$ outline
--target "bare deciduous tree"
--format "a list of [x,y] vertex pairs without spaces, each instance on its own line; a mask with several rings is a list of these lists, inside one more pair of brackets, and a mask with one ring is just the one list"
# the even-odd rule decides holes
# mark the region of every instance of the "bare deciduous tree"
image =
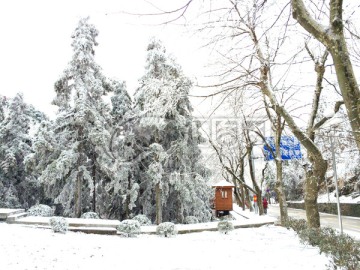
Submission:
[[[239,1],[230,1],[233,5],[231,9],[234,35],[249,38],[254,49],[251,55],[245,56],[249,59],[247,68],[243,67],[245,62],[240,60],[241,64],[239,64],[243,74],[248,76],[241,79],[251,83],[261,91],[271,105],[276,114],[282,117],[286,122],[288,127],[306,149],[311,166],[307,166],[305,196],[305,201],[308,225],[311,227],[320,227],[320,222],[319,213],[317,207],[317,198],[319,185],[324,179],[327,168],[327,162],[323,159],[322,154],[312,139],[308,136],[306,132],[299,127],[284,105],[279,102],[276,95],[279,91],[278,85],[273,85],[272,71],[275,67],[274,63],[278,52],[281,48],[283,36],[279,36],[273,54],[269,53],[270,44],[266,31],[262,29],[260,37],[257,34],[257,28],[261,19],[261,15],[264,14],[264,6],[262,1],[254,1],[251,7],[240,6]],[[265,55],[264,51],[268,52]]]

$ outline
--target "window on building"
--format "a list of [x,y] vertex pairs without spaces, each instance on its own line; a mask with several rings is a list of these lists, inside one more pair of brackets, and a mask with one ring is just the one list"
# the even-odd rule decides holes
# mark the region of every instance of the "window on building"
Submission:
[[227,198],[227,191],[221,191],[221,194],[222,198],[225,198],[223,199]]

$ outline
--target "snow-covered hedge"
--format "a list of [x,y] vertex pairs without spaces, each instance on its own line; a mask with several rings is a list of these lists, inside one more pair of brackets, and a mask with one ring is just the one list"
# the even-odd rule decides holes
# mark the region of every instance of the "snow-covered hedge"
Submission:
[[68,229],[68,223],[66,219],[62,217],[52,217],[49,222],[49,223],[52,228],[53,232],[55,232],[66,233],[66,232]]
[[151,225],[151,221],[146,215],[140,214],[136,216],[132,219],[135,220],[137,220],[140,224],[142,226]]
[[194,224],[199,223],[199,221],[197,217],[193,216],[187,216],[186,218],[185,216],[184,223],[187,224]]
[[34,216],[49,217],[53,216],[54,211],[53,210],[50,206],[45,205],[41,204],[37,204],[39,205],[32,206],[27,212],[28,216]]
[[326,254],[330,259],[330,264],[327,269],[360,269],[360,243],[353,238],[346,234],[342,234],[332,228],[327,227],[315,228],[308,228],[306,220],[300,219],[288,218],[284,225],[287,229],[293,229],[298,235],[302,243],[311,245],[319,248],[321,254]]
[[223,220],[218,222],[218,231],[222,233],[226,234],[231,231],[234,230],[234,227],[231,221],[227,220]]
[[97,213],[93,212],[85,212],[87,213],[83,213],[81,216],[81,218],[86,219],[99,219],[99,215]]
[[166,237],[175,236],[177,234],[177,230],[175,224],[171,222],[164,222],[160,224],[159,224],[156,229],[156,234],[162,236]]
[[139,235],[141,231],[141,229],[139,221],[135,220],[124,220],[118,225],[117,230],[120,232],[125,236],[128,237],[136,237],[138,233]]

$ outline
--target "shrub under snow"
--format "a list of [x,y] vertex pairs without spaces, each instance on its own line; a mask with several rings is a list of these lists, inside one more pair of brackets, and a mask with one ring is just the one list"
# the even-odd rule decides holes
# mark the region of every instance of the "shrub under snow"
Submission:
[[193,216],[188,216],[186,217],[185,218],[184,223],[187,224],[194,224],[199,223],[199,221],[197,217]]
[[320,249],[320,253],[325,253],[331,260],[328,269],[360,269],[360,243],[345,233],[342,234],[333,229],[328,227],[314,228],[308,228],[305,219],[298,220],[293,218],[289,218],[285,225],[289,229],[293,229],[298,235],[303,243],[318,247]]
[[234,227],[231,221],[225,220],[223,220],[218,222],[218,231],[222,233],[226,234],[231,231],[234,230]]
[[87,213],[83,213],[81,216],[81,218],[86,219],[99,219],[99,215],[97,213],[93,212],[85,212]]
[[140,224],[142,226],[151,225],[151,221],[146,215],[140,214],[136,216],[132,219],[135,220],[137,220]]
[[68,229],[68,223],[66,219],[62,217],[52,217],[49,222],[49,223],[52,228],[53,232],[55,232],[66,233],[66,232]]
[[175,236],[177,234],[177,230],[175,224],[171,222],[163,222],[157,226],[156,231],[157,235],[158,235],[166,237]]
[[139,221],[135,220],[131,220],[127,219],[129,220],[124,220],[118,225],[117,230],[122,233],[127,237],[136,237],[137,234],[140,234],[141,230],[140,224]]
[[41,204],[37,204],[39,205],[32,206],[27,212],[28,215],[31,216],[35,216],[48,217],[53,216],[53,209],[49,206]]

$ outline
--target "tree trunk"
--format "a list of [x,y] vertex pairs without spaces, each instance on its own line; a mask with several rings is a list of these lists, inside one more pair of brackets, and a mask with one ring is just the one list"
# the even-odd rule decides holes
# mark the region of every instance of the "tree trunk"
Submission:
[[92,171],[93,187],[93,191],[92,198],[93,196],[92,203],[92,211],[95,212],[96,212],[96,156],[94,153],[93,157],[92,166]]
[[250,211],[252,211],[249,195],[247,192],[247,196],[246,198],[245,190],[248,190],[245,185],[244,170],[244,160],[246,156],[247,155],[240,155],[238,162],[239,162],[239,179],[242,179],[239,182],[241,193],[241,199],[243,204],[242,207],[244,211],[246,207],[246,201],[248,202]]
[[96,212],[96,186],[95,188],[96,184],[96,180],[94,178],[93,183],[94,186],[93,191],[93,195],[92,210],[94,212]]
[[318,210],[317,201],[318,193],[320,185],[325,178],[325,176],[327,169],[327,161],[323,160],[321,156],[312,156],[310,153],[309,159],[311,163],[312,168],[308,169],[306,167],[306,178],[305,197],[304,197],[306,213],[309,228],[310,227],[316,227],[314,228],[320,227],[320,218]]
[[245,193],[246,202],[248,203],[250,212],[253,212],[254,210],[253,206],[252,205],[250,196],[248,188],[247,190],[246,188],[244,193]]
[[275,191],[276,191],[279,202],[280,212],[280,221],[283,226],[288,219],[288,214],[287,207],[286,198],[283,187],[283,165],[281,156],[281,152],[280,145],[282,132],[281,125],[282,120],[280,115],[277,115],[276,126],[275,146],[276,156],[275,160],[276,168],[276,172],[277,172],[276,176]]
[[128,174],[128,178],[127,181],[128,179],[127,191],[125,203],[124,208],[125,206],[125,217],[127,220],[130,216],[130,195],[129,191],[131,190],[131,173]]
[[75,213],[75,217],[80,218],[82,213],[82,202],[81,204],[82,196],[82,189],[83,171],[79,171],[77,174],[76,183],[75,182],[74,199],[75,204],[74,209]]
[[232,181],[235,187],[234,188],[234,193],[236,202],[238,206],[242,206],[243,204],[243,203],[240,192],[239,193],[239,188],[237,184],[237,179],[233,177],[232,176]]
[[176,217],[177,221],[179,224],[183,224],[184,222],[184,214],[183,216],[184,210],[183,205],[181,201],[182,200],[177,200],[176,204],[177,206],[176,213]]
[[244,212],[245,210],[245,205],[246,207],[245,198],[244,186],[242,184],[240,187],[241,193],[242,203],[243,201],[242,208]]
[[234,192],[236,203],[239,207],[242,207],[243,203],[241,197],[241,193],[240,195],[239,189],[240,188],[236,187],[234,188]]
[[[280,221],[283,226],[288,219],[288,212],[287,208],[286,197],[283,186],[283,163],[281,155],[281,139],[282,133],[284,129],[284,123],[281,115],[275,111],[276,117],[271,115],[265,96],[263,98],[266,112],[272,124],[272,128],[275,132],[275,136],[274,140],[275,144],[275,153],[271,151],[275,161],[276,169],[276,173],[275,190],[279,202],[280,210]],[[258,135],[262,137],[262,138],[266,143],[266,138],[262,134],[258,133]],[[268,202],[270,203],[270,198],[268,198]],[[271,148],[268,144],[269,149]]]
[[335,49],[329,51],[330,52],[334,61],[335,68],[338,82],[342,95],[352,129],[352,133],[355,139],[358,148],[360,151],[360,93],[350,60],[349,55],[347,51],[346,44],[343,36],[341,39],[335,41]]
[[287,207],[286,198],[283,187],[283,177],[282,172],[283,174],[282,165],[282,161],[276,161],[276,169],[277,173],[275,187],[275,191],[276,191],[279,203],[280,211],[280,216],[281,224],[284,225],[284,224],[288,219],[288,212]]
[[262,194],[261,190],[258,185],[256,180],[255,173],[255,169],[253,165],[252,158],[252,154],[251,156],[252,151],[252,147],[251,145],[247,147],[249,155],[248,154],[248,159],[250,171],[250,177],[252,181],[253,186],[256,192],[257,198],[257,204],[259,211],[259,215],[263,215],[264,213],[264,211],[262,203]]
[[155,191],[156,209],[156,223],[158,226],[161,222],[162,224],[162,191],[160,185],[160,183],[157,183],[155,187]]
[[80,170],[80,167],[83,166],[85,158],[84,155],[83,141],[82,143],[83,137],[83,128],[79,126],[78,139],[79,143],[78,145],[78,149],[79,157],[77,163],[78,172],[77,174],[74,192],[74,211],[75,217],[80,218],[82,213],[82,195],[83,175],[83,170]]
[[317,202],[318,190],[318,186],[316,178],[313,174],[311,170],[307,172],[306,173],[306,179],[305,194],[304,198],[305,204],[306,215],[309,227],[316,227],[314,228],[320,227],[320,218],[318,210]]

